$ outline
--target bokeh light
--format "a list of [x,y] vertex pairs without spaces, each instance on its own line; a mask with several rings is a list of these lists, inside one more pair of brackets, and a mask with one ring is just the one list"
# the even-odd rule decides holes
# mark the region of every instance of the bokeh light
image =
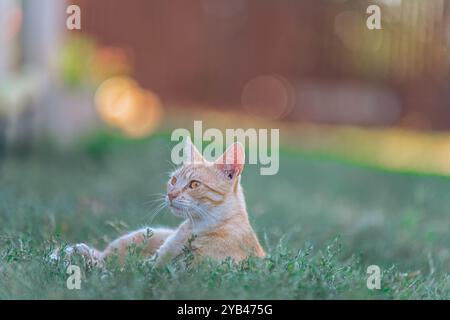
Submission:
[[244,87],[242,92],[241,101],[244,108],[250,115],[269,120],[275,120],[281,118],[289,112],[292,106],[293,89],[287,80],[279,76],[267,75],[256,77],[249,81]]
[[335,33],[347,49],[358,52],[367,51],[377,51],[381,47],[383,40],[383,35],[382,31],[374,32],[366,27],[366,16],[359,12],[349,10],[338,14],[335,18],[334,22],[335,24]]
[[153,93],[140,87],[133,79],[126,77],[115,77],[107,80],[101,84],[97,90],[95,100],[97,112],[102,120],[109,125],[119,129],[127,135],[134,138],[138,138],[146,136],[150,134],[157,128],[162,116],[162,107],[159,98]]

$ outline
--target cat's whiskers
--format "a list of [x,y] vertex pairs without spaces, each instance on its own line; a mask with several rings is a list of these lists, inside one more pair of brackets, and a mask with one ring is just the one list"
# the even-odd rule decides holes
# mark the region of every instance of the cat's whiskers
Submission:
[[150,222],[149,223],[151,224],[159,213],[167,206],[165,199],[160,199],[158,200],[163,201],[153,209],[151,213],[150,211],[150,219],[149,217]]
[[196,220],[191,210],[193,205],[192,201],[191,201],[187,199],[177,199],[175,203],[177,206],[182,207],[178,210],[181,210],[186,218],[192,223],[193,230],[197,229],[196,228],[196,224],[195,220]]
[[161,197],[161,198],[150,200],[145,202],[144,204],[147,205],[151,205],[156,204],[156,203],[165,201],[165,197]]
[[152,204],[156,202],[161,201],[165,199],[166,195],[162,193],[157,193],[149,195],[150,199],[148,201],[144,202],[145,205]]
[[157,196],[166,195],[164,193],[158,192],[159,193],[154,193],[149,195],[150,197],[153,196]]

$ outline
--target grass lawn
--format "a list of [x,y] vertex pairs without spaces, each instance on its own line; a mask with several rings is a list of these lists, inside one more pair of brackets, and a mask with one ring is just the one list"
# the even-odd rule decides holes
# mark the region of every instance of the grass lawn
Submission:
[[[128,231],[148,224],[152,217],[152,194],[164,192],[167,173],[170,169],[170,143],[166,137],[158,136],[140,143],[92,143],[71,154],[58,154],[42,150],[26,157],[5,157],[0,164],[0,299],[28,298],[33,299],[87,298],[150,299],[194,298],[257,299],[337,299],[341,298],[384,299],[450,299],[450,179],[442,177],[398,174],[351,166],[331,160],[303,156],[294,152],[281,151],[279,173],[274,176],[260,176],[258,166],[246,165],[243,176],[250,219],[269,255],[265,260],[250,259],[237,267],[226,261],[221,264],[206,262],[194,270],[185,271],[180,264],[173,264],[162,270],[155,270],[137,257],[136,249],[131,251],[126,266],[122,268],[112,262],[107,273],[94,270],[84,272],[81,290],[67,290],[66,285],[66,268],[63,262],[51,262],[47,258],[52,249],[65,243],[84,242],[102,249],[111,240]],[[369,265],[379,265],[382,271],[381,290],[368,290],[366,269]],[[181,222],[166,211],[154,218],[153,224],[175,226]]]

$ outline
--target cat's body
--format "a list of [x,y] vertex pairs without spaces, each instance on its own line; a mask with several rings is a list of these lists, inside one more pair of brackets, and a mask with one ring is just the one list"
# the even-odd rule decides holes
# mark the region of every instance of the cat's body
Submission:
[[84,255],[89,260],[102,264],[110,255],[118,255],[119,261],[123,262],[130,246],[134,244],[142,246],[144,255],[150,257],[156,255],[156,265],[160,266],[183,254],[185,248],[190,249],[194,256],[194,261],[207,257],[220,261],[230,257],[237,263],[250,255],[263,257],[265,254],[249,222],[243,191],[240,182],[240,175],[243,169],[244,157],[243,147],[239,144],[233,144],[220,159],[213,163],[206,162],[188,138],[186,149],[188,161],[179,169],[173,173],[167,187],[166,202],[174,214],[186,219],[177,229],[155,228],[148,227],[130,233],[114,241],[102,252],[82,244],[78,244],[72,248],[73,252]]

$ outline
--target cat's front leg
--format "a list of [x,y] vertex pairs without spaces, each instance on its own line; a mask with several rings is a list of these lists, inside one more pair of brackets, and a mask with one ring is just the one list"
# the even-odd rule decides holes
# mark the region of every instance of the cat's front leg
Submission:
[[130,247],[135,246],[140,246],[142,250],[142,255],[147,257],[155,254],[156,252],[166,240],[169,237],[174,233],[174,230],[165,228],[153,228],[147,227],[129,233],[111,242],[101,254],[102,260],[107,260],[111,256],[117,255],[120,264],[124,264],[127,255]]
[[163,266],[167,263],[171,261],[182,254],[184,247],[188,245],[188,241],[192,236],[192,226],[191,221],[187,220],[180,225],[176,232],[166,239],[166,240],[156,253],[155,267],[159,268]]

